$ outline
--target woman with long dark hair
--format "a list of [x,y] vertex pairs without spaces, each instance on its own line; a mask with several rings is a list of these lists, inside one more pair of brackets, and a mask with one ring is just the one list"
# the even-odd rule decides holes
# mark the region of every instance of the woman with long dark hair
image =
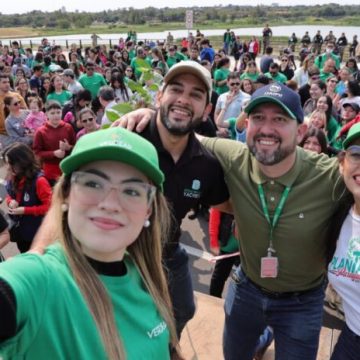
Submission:
[[24,252],[28,251],[31,245],[32,241],[43,218],[50,206],[51,196],[51,187],[41,171],[34,154],[31,148],[25,144],[19,143],[15,143],[4,149],[3,156],[7,170],[7,183],[6,187],[8,194],[6,201],[8,208],[8,212],[13,222],[13,228],[15,228],[13,241],[15,241],[20,252]]
[[152,144],[138,135],[118,127],[94,132],[82,137],[76,144],[72,152],[61,164],[63,174],[56,186],[52,202],[51,217],[54,227],[53,245],[47,247],[43,256],[31,253],[18,256],[0,265],[0,308],[1,328],[0,355],[6,360],[20,354],[30,360],[44,360],[49,358],[120,360],[130,359],[169,360],[172,355],[177,356],[177,340],[166,279],[162,266],[162,242],[168,238],[169,212],[166,200],[162,193],[164,176],[160,169],[156,150]]
[[132,92],[125,83],[124,78],[124,76],[119,72],[117,72],[113,74],[112,73],[110,85],[114,89],[116,100],[118,103],[129,102],[131,97],[133,94]]

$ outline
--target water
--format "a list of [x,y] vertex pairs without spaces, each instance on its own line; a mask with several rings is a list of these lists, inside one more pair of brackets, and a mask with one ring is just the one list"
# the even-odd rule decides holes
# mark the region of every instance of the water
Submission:
[[[350,42],[355,34],[360,38],[360,27],[350,26],[312,25],[295,25],[293,26],[271,26],[274,36],[289,36],[294,32],[300,40],[307,30],[312,38],[319,29],[324,38],[330,30],[332,30],[335,36],[339,37],[343,31]],[[56,44],[65,45],[67,39],[69,43],[74,42],[78,43],[80,39],[85,43],[91,43],[91,34],[78,34],[74,35],[67,35],[51,36],[47,37],[51,44],[54,40]],[[262,36],[262,27],[251,27],[247,28],[242,28],[232,29],[236,35],[242,36],[247,35],[254,35],[258,37]],[[158,40],[165,40],[169,31],[158,32],[138,33],[138,39],[141,40],[147,39]],[[118,33],[116,34],[99,34],[102,38],[97,40],[99,44],[104,43],[108,43],[110,39],[115,43],[122,37],[125,39],[127,35],[126,33]],[[222,35],[226,29],[208,29],[201,32],[206,36],[215,36]],[[188,31],[184,29],[185,30],[170,30],[174,37],[175,38],[182,38],[188,36]],[[27,43],[31,40],[35,44],[40,44],[42,37],[34,37],[30,38],[19,38],[22,42]],[[8,43],[12,39],[1,39],[4,44]],[[193,32],[195,35],[195,30]]]

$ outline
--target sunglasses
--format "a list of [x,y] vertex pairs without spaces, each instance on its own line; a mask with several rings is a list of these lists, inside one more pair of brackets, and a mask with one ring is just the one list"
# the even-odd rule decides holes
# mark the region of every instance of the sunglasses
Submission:
[[240,82],[235,82],[237,83],[229,83],[229,86],[240,86]]
[[95,119],[93,117],[89,117],[91,118],[84,119],[83,118],[81,122],[84,123],[91,122]]
[[311,77],[312,80],[316,80],[320,79],[320,76],[316,75],[312,76]]

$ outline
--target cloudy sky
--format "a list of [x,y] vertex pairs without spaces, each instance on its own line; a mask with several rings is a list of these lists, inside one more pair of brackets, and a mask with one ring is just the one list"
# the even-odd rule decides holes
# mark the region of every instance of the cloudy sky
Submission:
[[[24,0],[10,1],[2,0],[2,5],[0,9],[0,12],[4,14],[25,13],[33,10],[52,11],[57,10],[64,5],[67,11],[73,11],[77,10],[82,11],[90,11],[94,12],[111,9],[123,8],[125,3],[127,6],[137,8],[144,8],[150,6],[151,2],[147,0],[127,0],[126,2],[114,0],[95,0],[90,2],[87,0],[49,0],[45,2],[44,0]],[[338,3],[350,5],[356,3],[360,3],[360,0],[302,0],[236,0],[227,2],[226,0],[222,3],[225,4],[230,3],[234,5],[249,4],[255,5],[259,4],[270,5],[273,3],[277,3],[280,5],[295,5],[304,4],[302,5],[317,4]],[[181,6],[188,7],[196,5],[199,6],[210,6],[219,4],[219,0],[198,0],[194,2],[193,0],[157,0],[155,7],[179,7]]]

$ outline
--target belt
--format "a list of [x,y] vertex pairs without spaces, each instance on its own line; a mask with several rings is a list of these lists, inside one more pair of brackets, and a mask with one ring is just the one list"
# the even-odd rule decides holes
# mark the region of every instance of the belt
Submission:
[[[322,284],[310,289],[301,291],[287,292],[275,292],[262,287],[254,282],[244,273],[243,273],[248,282],[265,296],[272,299],[281,299],[295,297],[300,296],[313,291],[320,289],[322,286]],[[231,277],[237,283],[241,282],[237,274],[233,273]]]

